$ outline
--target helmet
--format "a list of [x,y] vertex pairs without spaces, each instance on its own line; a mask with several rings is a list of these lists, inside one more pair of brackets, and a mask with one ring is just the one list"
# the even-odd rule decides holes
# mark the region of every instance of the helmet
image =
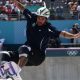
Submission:
[[77,23],[74,24],[75,26],[79,26],[79,24]]
[[47,18],[49,18],[50,14],[50,12],[46,7],[42,7],[38,9],[37,12],[38,17],[39,16],[43,16]]
[[77,23],[76,22],[73,26],[73,27],[78,28],[79,28],[79,24]]

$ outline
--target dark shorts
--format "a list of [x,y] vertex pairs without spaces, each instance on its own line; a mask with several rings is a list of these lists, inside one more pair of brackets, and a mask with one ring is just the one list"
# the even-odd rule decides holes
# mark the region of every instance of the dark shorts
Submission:
[[41,64],[45,59],[45,54],[38,51],[39,50],[33,50],[35,51],[31,51],[28,57],[28,63],[25,65],[32,65],[37,66]]
[[[28,64],[27,62],[26,66],[37,66],[41,64],[45,59],[45,54],[41,53],[37,50],[33,50],[35,51],[32,51],[29,53],[27,59],[28,57]],[[2,61],[13,61],[17,63],[18,63],[19,59],[19,55],[18,52],[9,52],[10,56],[6,54],[3,54],[2,57]]]

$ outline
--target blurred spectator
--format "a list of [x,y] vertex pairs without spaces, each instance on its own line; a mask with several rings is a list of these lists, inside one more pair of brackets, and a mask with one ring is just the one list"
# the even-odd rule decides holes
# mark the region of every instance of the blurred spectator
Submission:
[[29,1],[27,0],[22,0],[22,3],[27,5],[28,3],[29,5]]
[[[78,23],[75,23],[70,31],[71,33],[75,34],[79,32],[80,32],[80,27]],[[80,38],[76,39],[71,39],[71,43],[80,43]]]
[[10,6],[7,6],[6,14],[7,12],[7,14],[11,14],[12,12],[12,10]]
[[35,4],[37,3],[37,0],[31,0],[32,3]]
[[14,3],[10,1],[9,5],[13,11],[14,8]]
[[72,1],[68,3],[70,12],[72,19],[78,19],[77,8],[78,4],[77,0],[70,0]]
[[0,8],[2,12],[6,12],[7,8],[7,7],[3,5],[1,6],[0,7]]
[[42,3],[42,0],[36,0],[37,3]]
[[5,6],[8,6],[9,5],[9,1],[6,1]]
[[11,14],[11,18],[10,16],[9,20],[19,20],[17,19],[21,20],[17,17],[19,16],[17,12],[16,13],[15,9],[13,9]]
[[63,6],[57,6],[56,9],[56,16],[61,16],[62,18],[63,14]]
[[3,11],[0,15],[0,20],[8,20],[8,15],[4,12]]
[[80,19],[80,1],[78,1],[77,12],[78,10],[78,19]]
[[50,5],[50,9],[53,9],[54,1],[56,0],[51,0]]

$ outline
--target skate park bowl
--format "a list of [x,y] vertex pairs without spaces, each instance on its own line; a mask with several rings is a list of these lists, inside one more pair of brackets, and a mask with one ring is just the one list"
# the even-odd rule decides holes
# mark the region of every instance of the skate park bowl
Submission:
[[76,48],[77,47],[73,48],[55,48],[57,49],[53,48],[47,48],[46,53],[46,58],[45,60],[41,65],[37,66],[27,66],[23,67],[21,72],[21,76],[23,80],[80,80],[80,48]]

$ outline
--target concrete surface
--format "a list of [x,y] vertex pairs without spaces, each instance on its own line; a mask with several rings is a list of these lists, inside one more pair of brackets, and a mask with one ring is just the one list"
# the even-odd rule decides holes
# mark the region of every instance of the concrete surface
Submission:
[[46,57],[46,60],[39,66],[31,66],[33,67],[29,66],[25,67],[22,69],[21,75],[23,79],[24,80],[80,80],[80,57]]

